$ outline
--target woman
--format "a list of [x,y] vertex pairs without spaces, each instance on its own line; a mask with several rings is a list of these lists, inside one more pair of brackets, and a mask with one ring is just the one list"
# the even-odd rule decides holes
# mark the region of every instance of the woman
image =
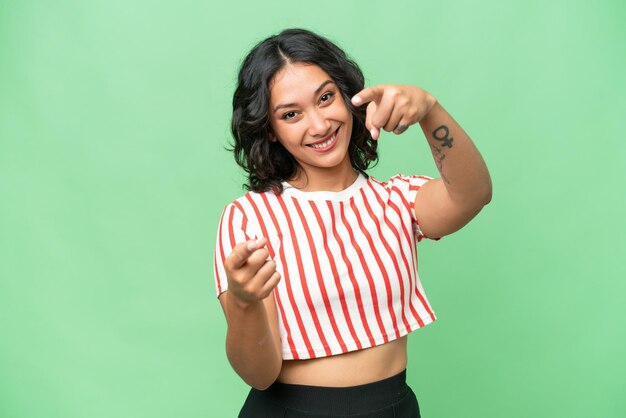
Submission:
[[[420,417],[417,399],[404,380],[407,360],[406,334],[436,320],[417,275],[416,242],[425,237],[438,239],[459,229],[472,219],[491,198],[491,181],[486,165],[470,139],[431,94],[415,86],[383,85],[365,88],[361,71],[334,43],[305,30],[291,29],[263,41],[253,48],[242,64],[233,101],[232,128],[236,161],[248,172],[250,192],[226,206],[219,226],[215,257],[216,290],[228,324],[226,352],[233,369],[252,387],[240,417],[331,416]],[[364,172],[377,159],[376,146],[381,130],[401,134],[417,122],[421,125],[442,178],[397,175],[381,183]]]

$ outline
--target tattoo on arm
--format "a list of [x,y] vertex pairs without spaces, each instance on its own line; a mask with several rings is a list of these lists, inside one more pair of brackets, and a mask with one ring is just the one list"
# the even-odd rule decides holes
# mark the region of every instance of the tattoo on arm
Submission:
[[443,152],[441,148],[434,145],[431,145],[432,152],[434,157],[435,157],[435,162],[438,169],[441,175],[442,180],[446,183],[450,185],[450,181],[447,178],[443,172],[443,160],[444,160],[446,156]]
[[432,132],[433,139],[441,142],[441,148],[435,145],[431,145],[432,152],[435,159],[436,164],[439,171],[442,179],[445,183],[450,184],[450,182],[447,178],[443,172],[443,161],[446,156],[443,151],[443,147],[452,148],[453,144],[453,138],[448,135],[450,135],[449,128],[445,125],[441,125]]
[[441,125],[432,132],[433,138],[437,140],[442,142],[442,147],[452,148],[453,144],[453,138],[449,136],[449,128],[445,125]]

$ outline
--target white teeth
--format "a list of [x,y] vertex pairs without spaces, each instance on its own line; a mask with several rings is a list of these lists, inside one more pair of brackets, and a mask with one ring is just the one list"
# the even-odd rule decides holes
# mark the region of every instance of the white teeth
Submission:
[[336,134],[335,132],[330,139],[322,143],[316,144],[311,144],[312,147],[318,149],[322,149],[327,147],[335,140]]

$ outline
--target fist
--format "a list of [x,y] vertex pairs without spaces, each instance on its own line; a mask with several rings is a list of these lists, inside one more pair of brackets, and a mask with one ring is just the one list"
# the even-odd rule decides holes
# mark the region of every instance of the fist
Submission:
[[265,246],[267,242],[267,238],[262,238],[255,241],[251,240],[237,244],[229,256],[225,259],[225,267],[228,283],[228,289],[232,296],[236,297],[242,302],[247,303],[251,303],[265,299],[272,291],[276,286],[280,280],[280,275],[276,270],[276,263],[272,260],[268,259],[269,253]]
[[380,85],[366,88],[352,98],[352,102],[356,107],[367,103],[365,124],[375,141],[380,135],[380,129],[397,134],[401,134],[410,126],[418,122],[427,115],[436,103],[436,99],[430,94],[416,86],[404,85]]

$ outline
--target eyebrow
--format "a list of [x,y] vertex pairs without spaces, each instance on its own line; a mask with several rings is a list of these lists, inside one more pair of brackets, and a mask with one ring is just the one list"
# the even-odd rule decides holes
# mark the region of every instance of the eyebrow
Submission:
[[[321,92],[323,88],[329,84],[335,84],[334,81],[330,80],[326,80],[315,90],[314,95],[315,96],[316,96]],[[292,103],[281,104],[274,107],[273,112],[275,112],[283,108],[293,107],[298,105],[298,103],[296,103],[292,102]]]

